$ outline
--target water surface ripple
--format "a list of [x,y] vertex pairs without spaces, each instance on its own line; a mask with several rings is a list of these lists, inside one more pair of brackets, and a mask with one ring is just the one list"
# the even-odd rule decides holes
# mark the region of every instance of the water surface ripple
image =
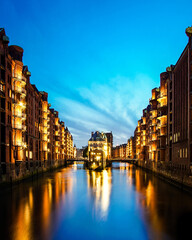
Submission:
[[55,172],[46,173],[41,177],[22,183],[9,190],[1,190],[0,195],[0,239],[11,240],[41,240],[86,239],[92,240],[97,239],[113,239],[144,240],[150,239],[154,240],[163,239],[190,239],[192,224],[192,196],[133,166],[126,163],[113,163],[113,167],[100,172],[85,170],[82,164],[75,164],[69,167],[61,169]]

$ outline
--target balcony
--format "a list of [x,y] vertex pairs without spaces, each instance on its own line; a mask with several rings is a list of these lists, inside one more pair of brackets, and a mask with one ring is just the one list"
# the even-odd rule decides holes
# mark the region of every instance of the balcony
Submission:
[[156,137],[152,137],[151,141],[153,142],[158,141],[158,138]]
[[22,125],[22,131],[26,131],[27,127],[24,125]]
[[40,110],[44,113],[48,114],[48,110],[46,109],[41,109],[40,107]]
[[160,119],[163,117],[167,117],[167,115],[166,111],[162,111],[162,110],[158,112],[157,118]]
[[45,114],[43,114],[42,117],[43,120],[47,120],[47,115]]
[[0,96],[1,98],[5,98],[5,94],[4,91],[0,91]]
[[[14,108],[15,110],[20,112],[21,109],[20,108],[22,108],[22,111],[25,111],[26,105],[26,103],[21,101],[17,101],[12,99],[12,103],[14,104]],[[19,109],[16,107],[20,107]]]
[[59,136],[55,136],[55,141],[60,141],[60,137]]
[[14,91],[17,93],[21,94],[26,95],[26,89],[21,87],[15,87]]
[[13,114],[12,114],[14,118],[22,118],[22,114],[19,112],[13,112]]
[[152,102],[150,103],[157,101],[157,99],[155,98],[149,98],[149,102]]
[[14,74],[16,75],[12,78],[14,83],[16,81],[17,81],[21,82],[26,83],[26,78],[21,75],[17,74]]
[[13,139],[13,146],[15,146],[22,147],[23,143],[22,141],[16,141],[18,140],[14,141]]
[[161,131],[159,137],[165,137],[167,135],[166,131]]
[[157,107],[160,111],[161,110],[165,108],[167,108],[167,103],[163,103],[162,105],[162,103],[158,103]]
[[27,91],[25,90],[27,89],[22,88],[22,89],[21,93],[26,96]]
[[47,135],[48,131],[47,133],[47,129],[43,129],[41,133],[43,134],[41,135]]
[[26,119],[26,113],[22,113],[22,119]]
[[59,130],[59,126],[55,124],[54,123],[55,127],[55,131],[58,131]]
[[16,129],[21,130],[22,128],[22,124],[14,124],[12,125],[13,129]]

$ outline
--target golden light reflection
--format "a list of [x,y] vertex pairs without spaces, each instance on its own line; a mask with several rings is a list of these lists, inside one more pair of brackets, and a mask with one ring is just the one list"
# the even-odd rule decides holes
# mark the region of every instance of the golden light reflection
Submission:
[[18,213],[16,217],[15,225],[14,239],[17,240],[26,240],[31,239],[31,225],[32,219],[31,221],[32,216],[33,206],[33,201],[32,190],[30,187],[29,192],[28,199],[26,199],[20,203],[18,210]]
[[50,218],[49,220],[50,209],[51,201],[49,199],[48,189],[48,185],[45,185],[44,189],[43,200],[43,224],[45,229],[47,229],[49,226]]
[[133,167],[134,166],[130,165],[128,167],[127,175],[127,179],[129,184],[132,185],[133,181]]
[[78,163],[74,162],[73,167],[74,170],[77,170],[77,164]]
[[[23,189],[23,191],[19,197],[19,201],[16,201],[18,196],[16,198],[14,202],[18,205],[15,207],[14,218],[13,235],[13,239],[18,240],[26,240],[35,239],[33,233],[34,223],[39,225],[43,232],[43,239],[49,239],[51,235],[49,235],[52,222],[51,214],[53,205],[55,209],[58,209],[60,204],[61,200],[65,200],[65,196],[67,192],[71,192],[73,185],[73,178],[70,174],[71,170],[70,168],[60,170],[62,171],[55,173],[53,179],[47,178],[45,185],[42,181],[40,188],[42,189],[39,191],[32,186],[27,189]],[[64,176],[68,176],[65,180]],[[34,199],[38,199],[38,201],[34,201]]]
[[148,175],[145,173],[144,177],[143,174],[141,170],[136,170],[135,173],[135,184],[137,192],[142,193],[139,195],[137,195],[137,203],[142,206],[143,210],[147,208],[147,212],[149,213],[150,221],[153,226],[153,228],[157,230],[160,234],[162,232],[162,228],[163,228],[161,219],[158,214],[157,198],[154,185],[152,181],[153,180],[148,179]]
[[87,171],[87,183],[88,187],[91,191],[91,193],[94,197],[95,198],[95,202],[96,212],[99,213],[101,212],[100,218],[101,216],[104,220],[107,217],[109,205],[110,205],[111,185],[111,171],[109,168],[108,170],[104,170],[101,172],[91,171]]
[[120,168],[120,172],[125,172],[123,171],[128,170],[128,163],[120,163],[120,167],[118,168]]

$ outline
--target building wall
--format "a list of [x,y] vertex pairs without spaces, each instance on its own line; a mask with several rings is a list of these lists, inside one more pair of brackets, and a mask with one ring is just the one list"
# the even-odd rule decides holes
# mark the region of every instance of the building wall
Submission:
[[[160,87],[152,89],[152,96],[149,101],[150,105],[150,114],[148,118],[145,109],[141,118],[138,122],[134,135],[136,139],[136,157],[140,160],[144,160],[159,163],[171,164],[174,168],[182,170],[190,169],[191,165],[192,143],[192,112],[191,108],[192,104],[192,59],[191,45],[192,46],[191,27],[186,32],[190,40],[175,65],[172,65],[165,70],[167,71],[160,74]],[[146,128],[146,143],[144,143],[144,134]],[[147,148],[146,151],[143,151],[145,144]]]
[[112,156],[113,141],[113,136],[112,132],[108,133],[105,133],[106,137],[107,135],[108,149],[108,158],[109,160]]
[[169,80],[169,74],[166,72],[164,72],[160,74],[160,88],[158,98],[158,103],[157,107],[158,115],[158,136],[159,140],[158,149],[158,161],[165,161],[166,157],[165,152],[166,154],[166,148],[167,130],[167,83]]
[[12,105],[12,119],[13,139],[12,137],[13,145],[13,161],[15,161],[19,166],[26,158],[26,106],[27,108],[26,101],[26,78],[23,73],[23,64],[22,60],[23,54],[23,49],[17,46],[10,46],[9,48],[9,52],[12,58],[12,100],[13,98]]
[[88,157],[89,161],[106,161],[106,160],[111,158],[111,143],[109,142],[109,138],[107,138],[106,134],[102,132],[103,133],[101,133],[97,131],[95,133],[93,132],[91,133],[91,137],[88,142]]
[[119,146],[117,146],[112,149],[112,158],[127,158],[128,153],[127,144],[122,144]]
[[27,67],[25,67],[25,73],[24,71],[27,81],[26,87],[27,93],[27,107],[26,112],[27,110],[26,125],[26,140],[27,146],[26,153],[27,169],[30,169],[31,165],[31,161],[38,161],[40,160],[39,151],[40,153],[39,147],[40,143],[39,134],[39,125],[40,113],[39,109],[41,98],[41,96],[35,85],[30,84],[30,72],[29,72]]
[[30,78],[31,74],[28,69],[28,67],[23,65],[23,49],[18,46],[8,46],[8,42],[9,42],[4,30],[0,28],[0,181],[4,181],[21,177],[30,171],[34,171],[38,168],[46,168],[49,164],[54,164],[63,159],[74,157],[73,138],[69,130],[65,131],[64,122],[60,121],[58,112],[50,108],[50,104],[48,102],[48,93],[38,91],[35,85],[30,83]]
[[12,82],[11,73],[12,75],[11,59],[8,52],[8,39],[5,33],[4,29],[0,29],[0,153],[1,171],[3,174],[7,172],[11,171],[12,155],[12,129],[11,125],[12,115],[12,98],[11,93],[12,95],[11,88]]
[[172,73],[173,95],[173,100],[172,129],[172,162],[176,165],[182,167],[189,167],[191,161],[190,160],[191,145],[190,145],[192,133],[191,132],[192,127],[190,123],[192,119],[192,110],[190,109],[191,105],[191,99],[190,90],[191,92],[190,85],[191,71],[190,67],[191,63],[190,64],[191,48],[189,43],[185,49],[180,58],[172,70],[171,75]]

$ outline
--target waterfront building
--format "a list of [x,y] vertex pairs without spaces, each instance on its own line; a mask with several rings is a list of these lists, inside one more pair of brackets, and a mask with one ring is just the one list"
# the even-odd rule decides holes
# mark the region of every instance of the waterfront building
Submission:
[[120,156],[120,146],[115,146],[117,147],[113,147],[112,153],[112,157],[115,158],[119,158]]
[[65,151],[65,155],[67,159],[69,159],[73,158],[74,154],[73,145],[73,138],[70,132],[66,126],[65,131],[65,144],[66,146]]
[[[26,156],[27,170],[33,163],[31,162],[33,162],[39,161],[40,157],[39,156],[40,149],[39,148],[40,144],[39,133],[39,124],[40,114],[39,107],[41,99],[40,93],[39,92],[35,85],[30,84],[30,72],[29,72],[27,67],[26,66],[24,71],[27,76],[26,78],[27,80],[26,86],[27,96],[27,106],[26,110],[27,114],[26,123],[27,127],[26,136],[26,141],[27,145]],[[40,166],[39,162],[36,164]]]
[[135,158],[134,153],[134,137],[130,137],[127,142],[127,144],[126,149],[127,147],[126,154],[126,158],[129,158],[134,159]]
[[54,136],[54,140],[53,142],[54,146],[53,151],[54,149],[53,155],[55,160],[58,160],[59,159],[60,151],[60,135],[59,122],[58,111],[54,110],[54,134],[53,138]]
[[12,110],[11,108],[12,114],[12,142],[13,146],[11,150],[10,148],[10,154],[11,152],[13,157],[11,162],[15,162],[16,172],[24,172],[26,167],[25,165],[27,145],[26,142],[26,78],[23,72],[23,68],[24,68],[22,60],[23,56],[23,50],[21,47],[17,46],[9,46],[8,50],[10,55],[12,59],[11,63],[12,69],[11,75],[12,79],[12,83],[11,88],[8,89],[9,94],[9,98],[12,98]]
[[39,125],[40,133],[40,158],[46,166],[47,163],[48,157],[48,150],[47,146],[48,142],[48,122],[47,124],[48,118],[48,94],[45,92],[41,91],[40,94],[41,94],[40,109],[39,107],[40,115],[40,121]]
[[158,101],[157,110],[157,116],[158,126],[157,124],[158,132],[158,155],[158,161],[165,161],[166,144],[167,134],[167,84],[169,76],[170,75],[166,72],[164,72],[160,74],[160,84],[159,93],[157,101]]
[[136,157],[137,159],[141,159],[141,120],[138,120],[138,123],[136,133]]
[[158,140],[157,123],[157,103],[158,105],[157,97],[159,93],[159,88],[156,88],[152,89],[152,96],[149,102],[151,106],[150,111],[150,120],[149,124],[150,124],[148,137],[149,153],[149,160],[153,161],[157,161],[158,157],[157,152],[158,144]]
[[55,120],[54,109],[50,107],[52,106],[49,103],[48,116],[48,124],[49,128],[48,135],[48,159],[49,163],[52,163],[55,158],[54,159],[55,155],[54,148],[55,140],[54,136],[55,128]]
[[151,118],[150,120],[151,112],[151,105],[149,104],[146,109],[146,126],[145,139],[146,143],[145,144],[145,148],[143,152],[144,156],[143,160],[145,160],[145,161],[149,159],[149,144],[150,134]]
[[88,157],[89,161],[106,161],[106,160],[111,158],[111,148],[110,150],[107,148],[110,148],[110,144],[108,142],[106,134],[102,132],[97,131],[95,132],[96,133],[92,132],[91,137],[88,142]]
[[38,90],[36,86],[30,83],[30,78],[31,74],[27,66],[24,66],[23,61],[23,50],[21,47],[13,45],[8,47],[9,39],[5,33],[4,29],[0,27],[0,181],[7,181],[25,176],[25,175],[38,169],[45,169],[49,166],[58,164],[58,161],[74,157],[73,138],[69,130],[65,131],[65,127],[64,122],[60,121],[58,116],[58,112],[51,108],[48,102],[48,93]]
[[152,96],[149,102],[149,106],[143,110],[143,115],[139,121],[134,133],[134,136],[136,140],[136,158],[142,161],[156,163],[154,166],[168,166],[167,163],[175,169],[185,171],[189,171],[191,166],[192,145],[191,141],[192,137],[192,112],[191,108],[192,104],[192,58],[192,27],[186,28],[186,33],[188,37],[188,43],[175,65],[172,65],[165,70],[167,71],[160,74],[160,87],[152,89]]
[[65,159],[65,125],[63,121],[58,122],[60,123],[60,144],[61,148],[60,159]]
[[13,153],[12,136],[12,91],[11,93],[12,85],[12,59],[9,53],[8,46],[9,40],[10,39],[6,36],[4,28],[0,28],[0,152],[1,174],[5,174],[6,172],[10,172],[12,168],[13,161],[12,157]]
[[138,125],[136,131],[137,142],[136,143],[136,154],[137,158],[141,160],[157,162],[160,161],[165,161],[166,144],[167,130],[167,85],[168,75],[165,71],[165,73],[161,73],[160,78],[160,87],[152,89],[152,96],[149,100],[149,104],[146,109],[143,110],[143,114],[141,118],[142,119],[138,121]]
[[114,147],[113,148],[112,153],[112,157],[115,158],[120,158],[124,159],[127,158],[127,154],[128,150],[127,148],[127,144],[121,144],[121,145]]
[[148,140],[147,136],[148,138],[147,126],[149,114],[148,113],[148,108],[147,108],[143,110],[143,116],[141,118],[140,135],[140,158],[143,160],[145,160],[148,152]]
[[182,170],[186,170],[191,167],[192,155],[192,92],[192,27],[189,27],[185,30],[188,37],[188,43],[185,48],[175,65],[167,68],[167,72],[169,73],[168,94],[168,105],[169,103],[168,112],[168,134],[167,149],[168,147],[167,156],[167,160],[172,163],[173,166]]
[[74,153],[73,158],[76,159],[77,157],[77,150],[76,145],[74,145],[73,150],[73,155]]
[[121,144],[119,150],[119,157],[123,159],[126,158],[127,152],[127,144]]
[[108,148],[107,147],[108,151],[108,155],[110,159],[112,155],[113,143],[113,136],[112,132],[108,133],[105,133],[105,134],[107,138]]
[[84,151],[83,147],[80,149],[77,148],[76,151],[76,158],[79,159],[83,158],[83,151]]

